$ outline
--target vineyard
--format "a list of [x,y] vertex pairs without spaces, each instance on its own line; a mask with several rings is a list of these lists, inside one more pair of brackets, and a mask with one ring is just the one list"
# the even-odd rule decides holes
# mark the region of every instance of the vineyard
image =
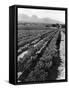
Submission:
[[61,38],[61,31],[60,31],[57,29],[52,29],[50,30],[18,30],[18,57],[17,64],[18,62],[17,69],[18,72],[17,73],[18,79],[17,77],[19,83],[20,82],[26,82],[31,81],[29,82],[36,81],[43,81],[52,80],[56,80],[56,79],[58,76],[58,68],[60,64],[61,60],[59,56],[59,50]]

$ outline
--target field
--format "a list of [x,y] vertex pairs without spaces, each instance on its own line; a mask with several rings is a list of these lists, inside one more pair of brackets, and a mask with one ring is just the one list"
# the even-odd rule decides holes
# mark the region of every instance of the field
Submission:
[[56,27],[46,27],[46,25],[44,24],[26,24],[26,22],[23,26],[23,24],[19,24],[18,31],[18,61],[17,59],[18,65],[17,69],[18,82],[27,82],[31,81],[30,82],[34,81],[38,82],[39,81],[43,81],[56,80],[58,76],[58,68],[60,65],[61,61],[59,53],[60,44],[61,40],[61,30],[60,30]]

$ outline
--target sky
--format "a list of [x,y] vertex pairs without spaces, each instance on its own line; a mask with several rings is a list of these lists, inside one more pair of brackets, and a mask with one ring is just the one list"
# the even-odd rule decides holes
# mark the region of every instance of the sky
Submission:
[[44,9],[46,10],[42,9],[32,9],[22,8],[18,8],[18,15],[23,14],[25,14],[31,17],[33,15],[35,15],[40,18],[49,18],[60,21],[64,23],[65,23],[65,11],[55,10],[48,10]]

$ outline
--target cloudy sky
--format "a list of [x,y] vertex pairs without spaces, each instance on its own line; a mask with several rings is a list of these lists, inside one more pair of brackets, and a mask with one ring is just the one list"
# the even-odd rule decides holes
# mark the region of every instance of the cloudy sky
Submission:
[[18,16],[21,14],[25,14],[31,17],[33,15],[35,15],[40,18],[49,18],[60,21],[64,23],[65,23],[65,11],[53,10],[48,10],[44,9],[46,10],[40,9],[30,9],[22,8],[18,8]]

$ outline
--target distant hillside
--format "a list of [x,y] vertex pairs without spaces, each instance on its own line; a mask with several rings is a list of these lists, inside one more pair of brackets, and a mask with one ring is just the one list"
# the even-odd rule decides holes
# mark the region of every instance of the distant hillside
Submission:
[[62,22],[55,20],[52,19],[47,17],[45,18],[39,18],[35,15],[32,15],[30,18],[29,16],[24,14],[20,14],[18,17],[18,22],[22,22],[22,23],[26,22],[33,23],[40,23],[53,24],[57,23],[62,24],[64,24]]

